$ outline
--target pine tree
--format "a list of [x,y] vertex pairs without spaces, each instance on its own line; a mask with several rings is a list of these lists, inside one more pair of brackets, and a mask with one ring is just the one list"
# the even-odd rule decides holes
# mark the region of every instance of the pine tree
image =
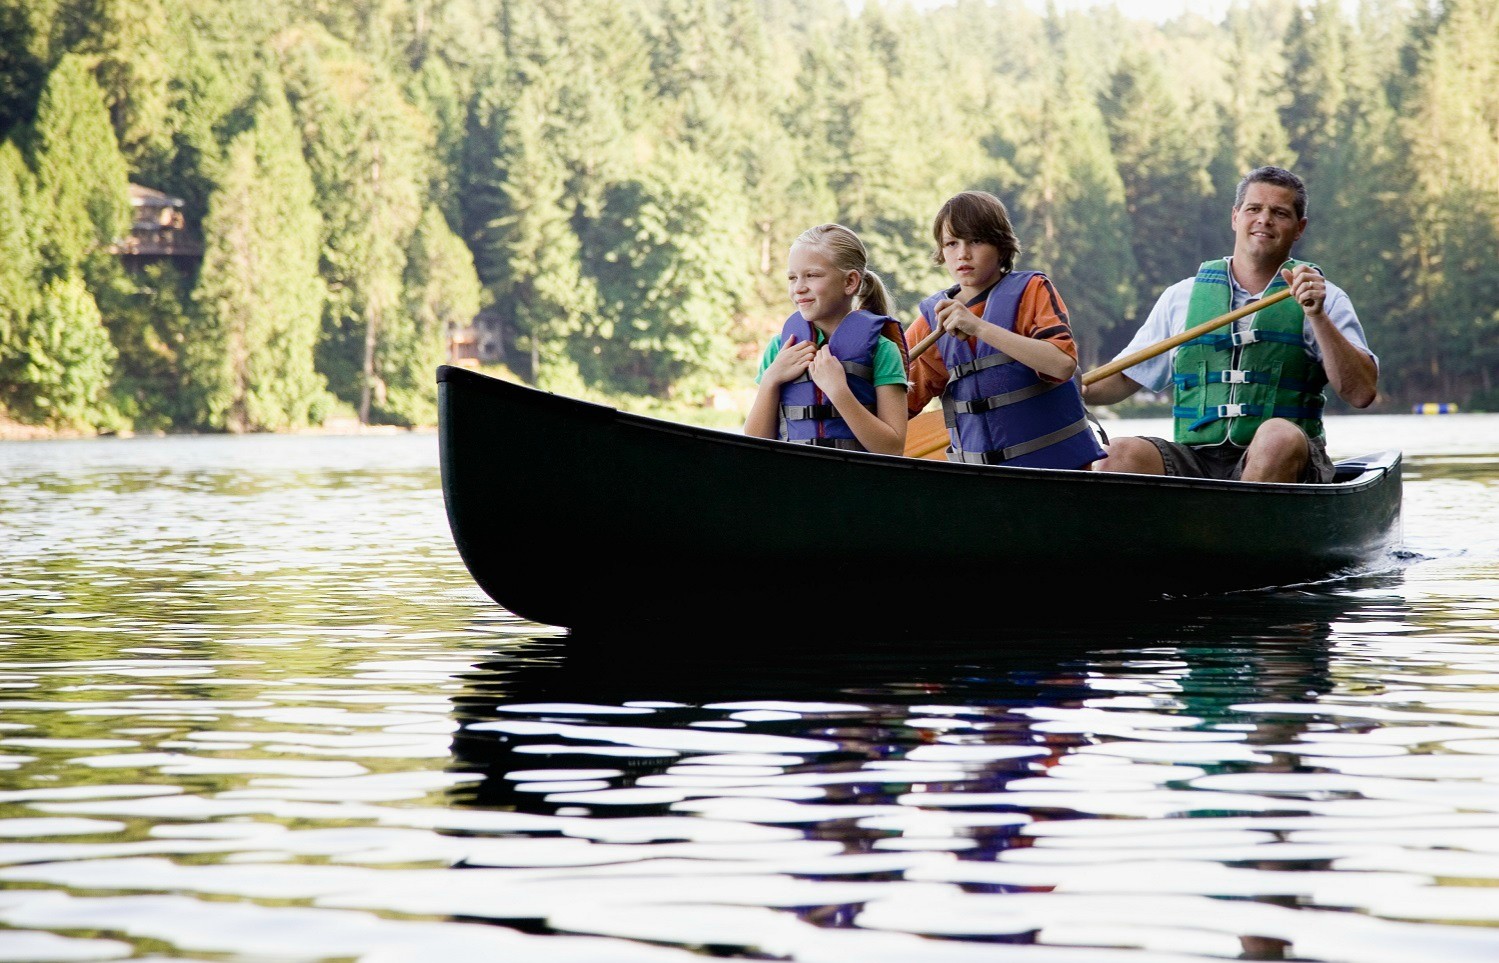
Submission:
[[385,392],[374,408],[379,420],[402,425],[423,425],[436,423],[435,367],[445,360],[449,332],[470,323],[480,308],[481,288],[469,250],[452,231],[439,208],[429,204],[413,234],[407,254],[402,309],[393,313],[377,354],[376,369]]
[[[1297,256],[1320,264],[1333,282],[1348,290],[1371,346],[1381,358],[1380,393],[1400,392],[1408,381],[1417,341],[1401,334],[1406,325],[1419,323],[1410,316],[1411,260],[1405,256],[1405,231],[1415,221],[1413,175],[1396,108],[1390,99],[1390,81],[1404,73],[1399,57],[1408,27],[1385,0],[1365,1],[1356,23],[1341,27],[1341,81],[1347,88],[1339,115],[1324,120],[1315,144],[1308,140],[1299,145],[1310,195],[1309,227],[1297,249]],[[1318,5],[1314,16],[1340,16],[1339,11]]]
[[94,61],[94,72],[104,93],[122,153],[136,167],[148,159],[158,159],[168,149],[169,71],[164,0],[90,0],[89,35],[76,45],[75,52],[87,55]]
[[266,73],[250,112],[250,125],[233,140],[204,226],[207,248],[194,297],[202,319],[185,355],[187,390],[201,424],[231,431],[273,430],[307,425],[324,396],[324,380],[314,369],[313,359],[324,293],[317,270],[320,229],[311,176],[300,149],[300,139],[278,77]]
[[568,169],[549,145],[549,85],[542,79],[520,87],[513,77],[486,90],[471,115],[473,126],[469,141],[465,222],[475,253],[475,261],[499,315],[514,322],[531,354],[531,374],[541,384],[564,384],[577,373],[567,354],[567,339],[579,331],[595,307],[595,293],[585,279],[580,261],[580,243],[572,223],[577,207],[567,190]]
[[140,158],[139,182],[165,190],[185,200],[184,215],[189,222],[199,223],[207,213],[209,198],[222,171],[229,142],[250,123],[250,114],[243,107],[254,98],[261,73],[271,67],[270,56],[275,28],[275,4],[245,4],[235,0],[196,0],[189,4],[174,2],[167,4],[164,40],[169,56],[169,107],[164,123],[169,144],[163,156],[147,155]]
[[1346,142],[1347,105],[1350,94],[1350,27],[1344,17],[1338,0],[1317,0],[1295,16],[1288,43],[1288,74],[1290,97],[1282,116],[1290,148],[1298,158],[1298,173],[1310,184],[1316,183],[1323,166],[1336,166],[1338,148]]
[[193,427],[196,421],[183,399],[184,346],[199,334],[193,326],[194,315],[191,299],[193,275],[169,261],[154,261],[111,278],[96,297],[118,355],[112,374],[112,402],[138,431]]
[[[1211,147],[1192,123],[1187,102],[1172,85],[1156,51],[1138,50],[1123,57],[1101,102],[1113,153],[1124,188],[1126,222],[1131,251],[1138,268],[1138,299],[1135,314],[1140,321],[1164,288],[1190,274],[1206,255],[1198,246],[1198,218],[1215,194],[1208,171]],[[1106,356],[1121,348],[1136,325],[1116,327],[1101,353]]]
[[1024,252],[1021,266],[1044,271],[1056,282],[1068,306],[1086,363],[1096,356],[1101,337],[1133,313],[1137,267],[1130,245],[1123,182],[1113,159],[1103,119],[1091,95],[1071,80],[1075,73],[1064,63],[1031,114],[1030,141],[1017,151],[1016,160],[1021,179],[1011,205]]
[[51,277],[68,277],[104,246],[121,237],[131,221],[127,171],[104,104],[102,92],[83,56],[70,54],[63,57],[47,79],[27,141],[30,165],[36,176],[40,247],[45,269]]
[[0,0],[0,58],[0,136],[5,136],[22,124],[32,120],[38,94],[45,80],[51,58],[50,27],[56,15],[57,0]]
[[18,148],[10,140],[0,141],[0,250],[5,253],[0,259],[0,359],[16,354],[16,342],[36,304],[40,277],[40,261],[31,221],[32,194],[31,175]]
[[302,127],[320,133],[307,150],[324,230],[321,273],[329,288],[318,355],[319,366],[335,394],[356,406],[362,422],[368,423],[372,399],[386,390],[374,371],[384,326],[396,323],[406,248],[421,212],[428,179],[426,158],[431,148],[431,131],[425,119],[406,103],[395,86],[345,46],[314,31],[287,46],[291,98]]
[[1255,5],[1237,5],[1231,8],[1224,23],[1228,42],[1220,57],[1231,66],[1226,99],[1216,106],[1220,122],[1220,142],[1212,169],[1212,180],[1216,188],[1218,220],[1210,219],[1204,246],[1210,248],[1214,241],[1220,244],[1238,180],[1251,169],[1266,165],[1294,168],[1297,159],[1281,119],[1289,105],[1286,56],[1283,41],[1295,12],[1292,0],[1259,0]]
[[9,389],[8,406],[13,414],[25,421],[61,429],[122,428],[122,420],[108,400],[108,389],[115,353],[94,299],[82,277],[75,273],[47,280],[37,306],[13,344],[14,355],[5,359],[3,381]]
[[1499,8],[1482,0],[1450,0],[1444,7],[1437,29],[1421,59],[1420,82],[1406,116],[1406,139],[1410,145],[1416,207],[1408,241],[1417,269],[1412,275],[1412,327],[1421,331],[1422,364],[1412,373],[1412,382],[1443,400],[1458,397],[1469,384],[1491,397],[1499,396],[1494,373],[1499,360],[1499,275],[1493,268],[1494,251],[1499,248],[1499,74]]
[[583,255],[599,297],[599,310],[574,356],[586,376],[635,394],[665,396],[678,383],[696,374],[720,379],[728,374],[727,340],[722,334],[738,307],[738,270],[744,240],[733,228],[746,220],[734,200],[718,190],[722,175],[684,148],[663,153],[656,168],[639,177],[615,183],[606,190],[602,208],[585,233]]
[[30,285],[42,293],[35,302],[17,290],[10,300],[8,352],[0,371],[8,408],[21,419],[64,428],[118,427],[121,419],[106,398],[115,352],[102,325],[99,310],[86,277],[107,278],[119,270],[103,247],[123,234],[129,219],[128,186],[124,164],[106,113],[101,92],[82,56],[65,55],[48,77],[39,100],[34,121],[24,135],[34,178],[24,175],[13,151],[7,163],[19,203],[16,210],[30,227],[11,232],[17,236],[15,271],[6,285]]

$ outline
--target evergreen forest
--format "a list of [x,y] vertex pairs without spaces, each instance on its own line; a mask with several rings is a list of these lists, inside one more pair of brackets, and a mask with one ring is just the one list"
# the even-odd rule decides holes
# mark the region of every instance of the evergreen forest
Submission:
[[[434,367],[447,359],[449,333],[479,315],[493,320],[508,371],[543,388],[635,406],[696,406],[751,381],[759,348],[787,314],[784,253],[802,229],[834,219],[858,231],[908,323],[919,299],[947,282],[931,262],[930,217],[954,191],[989,189],[1008,204],[1024,248],[1020,265],[1050,273],[1067,302],[1086,367],[1106,360],[1126,342],[1161,290],[1232,247],[1228,218],[1238,177],[1262,163],[1291,167],[1309,183],[1311,224],[1297,251],[1350,293],[1382,363],[1381,410],[1432,400],[1499,409],[1499,5],[1490,0],[1236,0],[1220,23],[1189,14],[1158,24],[1103,7],[1070,13],[1009,0],[964,0],[922,9],[886,0],[0,0],[0,413],[7,422],[64,431],[278,431],[355,418],[370,424],[425,425],[435,421]],[[183,222],[202,239],[200,257],[122,258],[116,244],[131,232],[131,183],[181,198]]]

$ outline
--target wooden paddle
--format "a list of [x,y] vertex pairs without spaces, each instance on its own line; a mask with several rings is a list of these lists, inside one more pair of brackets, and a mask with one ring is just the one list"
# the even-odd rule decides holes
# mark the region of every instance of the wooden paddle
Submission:
[[[939,327],[934,327],[934,329],[911,349],[908,356],[908,365],[934,345],[943,332]],[[954,285],[945,291],[946,298],[953,298],[961,289],[960,285]]]
[[[1251,303],[1101,366],[1083,375],[1082,384],[1086,386],[1113,375],[1290,297],[1292,292],[1288,288],[1282,292]],[[948,446],[949,438],[941,410],[934,410],[917,415],[908,422],[905,456],[916,458],[946,457],[940,453]],[[909,354],[912,362],[933,344],[940,332],[934,332],[920,342]]]

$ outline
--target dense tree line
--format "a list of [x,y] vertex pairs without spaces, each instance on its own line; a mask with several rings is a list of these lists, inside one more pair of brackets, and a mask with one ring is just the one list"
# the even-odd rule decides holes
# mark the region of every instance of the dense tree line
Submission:
[[[836,219],[859,231],[909,321],[916,300],[943,282],[928,260],[929,216],[953,191],[981,187],[1003,197],[1017,220],[1025,265],[1050,272],[1066,297],[1089,364],[1117,350],[1164,286],[1229,248],[1228,213],[1237,176],[1264,162],[1296,168],[1312,189],[1311,227],[1299,251],[1351,292],[1383,364],[1387,398],[1499,404],[1499,6],[1487,0],[1239,0],[1220,24],[1190,15],[1159,25],[1107,11],[1038,13],[1018,0],[964,0],[920,13],[899,2],[816,0],[295,0],[0,0],[0,407],[15,420],[60,427],[272,430],[316,423],[339,410],[385,424],[430,424],[447,331],[482,309],[501,321],[507,365],[546,388],[689,399],[747,380],[750,356],[784,313],[784,249],[805,226]],[[178,195],[206,243],[202,260],[127,267],[107,247],[129,230],[128,182]]]

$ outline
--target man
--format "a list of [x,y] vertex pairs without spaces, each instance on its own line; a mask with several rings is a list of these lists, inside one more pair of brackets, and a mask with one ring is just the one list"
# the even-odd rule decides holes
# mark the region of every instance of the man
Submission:
[[1279,167],[1262,167],[1248,173],[1238,185],[1231,220],[1235,240],[1232,256],[1203,263],[1197,275],[1167,288],[1121,357],[1289,287],[1293,296],[1194,341],[1085,387],[1084,400],[1095,405],[1114,404],[1144,387],[1161,392],[1169,383],[1174,389],[1175,440],[1139,437],[1116,438],[1094,470],[1277,482],[1330,482],[1334,470],[1326,451],[1321,414],[1325,384],[1353,407],[1365,408],[1375,399],[1378,367],[1347,293],[1327,281],[1315,265],[1289,259],[1291,248],[1306,229],[1307,190],[1298,176]]

